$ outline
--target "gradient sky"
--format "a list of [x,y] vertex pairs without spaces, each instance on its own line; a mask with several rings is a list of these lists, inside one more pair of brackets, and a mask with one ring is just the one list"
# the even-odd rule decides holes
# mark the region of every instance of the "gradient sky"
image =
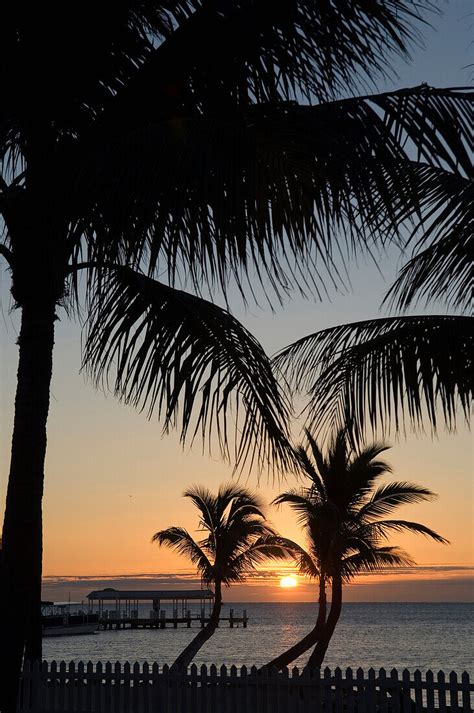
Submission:
[[[44,554],[45,594],[59,600],[67,590],[77,597],[103,584],[110,576],[148,574],[140,580],[143,585],[189,583],[193,577],[187,561],[150,543],[152,532],[175,523],[193,529],[196,521],[191,504],[180,496],[190,483],[202,483],[213,489],[231,477],[231,468],[215,456],[202,455],[200,445],[182,450],[176,433],[162,438],[160,425],[92,388],[80,373],[80,329],[61,312],[57,327],[48,440],[44,510],[45,535]],[[410,480],[426,485],[439,494],[438,501],[399,510],[404,519],[416,519],[439,531],[452,542],[448,547],[409,536],[394,535],[393,543],[406,547],[421,567],[410,572],[359,578],[346,592],[348,601],[464,601],[473,599],[473,528],[472,446],[470,433],[462,425],[455,436],[441,433],[438,438],[410,436],[395,443],[387,456],[397,480]],[[396,252],[377,259],[382,275],[370,259],[362,258],[351,266],[352,293],[331,293],[331,299],[319,304],[296,297],[274,313],[253,306],[246,311],[237,300],[231,305],[234,312],[271,353],[304,334],[339,323],[378,316],[381,300],[401,261]],[[394,64],[399,80],[378,84],[379,90],[419,84],[424,81],[436,86],[459,86],[469,84],[469,72],[463,68],[474,60],[469,56],[472,27],[472,3],[462,0],[444,5],[445,17],[432,19],[436,29],[425,32],[426,50],[415,51],[410,66]],[[0,501],[4,502],[8,470],[17,356],[18,314],[9,312],[9,276],[2,263],[0,277],[1,316],[0,321]],[[279,572],[271,571],[232,591],[227,600],[311,600],[313,589],[305,583],[291,591],[278,589]],[[288,510],[269,511],[270,520],[284,534],[302,542],[301,535]],[[257,488],[267,502],[287,485],[261,480]],[[256,473],[244,482],[257,489]],[[432,305],[431,312],[443,313],[443,307]],[[78,582],[77,576],[94,577]]]

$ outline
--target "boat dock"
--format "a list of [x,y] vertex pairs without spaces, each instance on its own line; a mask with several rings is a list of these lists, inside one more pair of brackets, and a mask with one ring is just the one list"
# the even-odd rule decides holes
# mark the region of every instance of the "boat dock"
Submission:
[[[168,627],[178,628],[178,625],[185,626],[190,629],[193,623],[198,624],[202,629],[209,620],[209,616],[192,615],[189,610],[185,616],[174,615],[170,616],[162,609],[159,617],[142,618],[136,617],[103,617],[99,619],[99,628],[103,630],[116,630],[129,628],[134,629],[143,629],[147,628],[164,629]],[[219,622],[228,622],[229,628],[240,627],[247,628],[248,618],[246,610],[244,610],[242,616],[236,616],[233,609],[231,609],[228,617],[220,617]]]
[[[97,612],[98,616],[99,628],[103,630],[138,629],[164,629],[168,627],[176,628],[180,625],[191,629],[193,623],[203,628],[210,618],[215,593],[208,589],[188,590],[120,590],[108,588],[103,590],[94,591],[87,595],[90,615]],[[229,628],[240,627],[247,628],[248,617],[245,609],[241,616],[235,614],[234,610],[230,608],[229,615],[220,617],[219,623],[228,622]],[[192,613],[188,606],[189,600],[200,607],[198,613]],[[171,602],[171,611],[167,611],[160,605],[164,602]],[[143,610],[146,603],[152,604],[148,617]]]

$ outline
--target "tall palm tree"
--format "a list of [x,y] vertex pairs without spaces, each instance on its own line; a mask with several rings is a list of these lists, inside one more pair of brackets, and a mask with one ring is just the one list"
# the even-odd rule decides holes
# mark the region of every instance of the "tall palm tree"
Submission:
[[[165,426],[178,425],[183,433],[208,435],[212,424],[226,455],[231,435],[226,430],[230,394],[234,392],[244,418],[237,428],[236,460],[288,461],[284,440],[286,409],[259,344],[226,312],[200,297],[235,282],[245,298],[253,296],[253,274],[278,295],[297,283],[317,292],[321,270],[333,271],[331,236],[345,226],[343,242],[351,249],[375,236],[396,234],[401,221],[429,207],[440,156],[449,169],[464,158],[462,140],[468,131],[466,92],[417,87],[398,92],[340,99],[389,66],[393,52],[406,58],[430,3],[401,0],[323,4],[307,0],[284,0],[271,6],[257,0],[168,0],[116,3],[113,8],[88,1],[68,5],[67,13],[55,5],[24,8],[8,2],[1,6],[0,210],[3,222],[0,254],[11,272],[13,302],[21,312],[18,376],[9,480],[3,530],[5,608],[20,611],[19,619],[6,621],[0,667],[6,674],[3,710],[12,710],[22,657],[41,658],[40,598],[42,547],[42,500],[55,320],[63,310],[73,313],[84,290],[89,338],[84,355],[92,375],[100,381],[112,377],[111,389],[127,402],[163,415]],[[193,287],[195,296],[175,289],[181,285]],[[178,407],[183,406],[183,421],[178,424]],[[417,160],[407,148],[415,145]]]
[[[295,450],[302,472],[309,480],[308,486],[290,490],[279,495],[273,502],[278,505],[286,502],[293,509],[305,533],[308,545],[306,554],[300,558],[302,572],[319,579],[320,603],[319,613],[322,618],[309,636],[268,664],[282,668],[314,645],[308,664],[310,668],[320,667],[340,616],[342,606],[343,584],[362,572],[373,572],[388,568],[409,566],[413,564],[411,557],[399,548],[385,544],[393,531],[421,534],[441,543],[448,543],[445,539],[427,526],[411,521],[385,518],[401,505],[415,503],[431,499],[435,495],[426,488],[407,482],[393,482],[376,486],[381,477],[391,472],[390,466],[378,457],[389,447],[377,442],[354,451],[346,429],[341,429],[334,435],[325,455],[307,430],[308,450],[301,445]],[[331,606],[326,618],[326,587],[331,584]]]
[[218,626],[222,605],[222,586],[243,581],[245,577],[266,559],[282,559],[288,556],[287,541],[279,537],[266,521],[259,498],[247,490],[234,484],[221,485],[216,496],[204,487],[195,486],[185,491],[184,496],[190,498],[199,511],[199,530],[206,535],[198,541],[183,527],[172,527],[156,532],[151,540],[161,545],[165,545],[188,557],[197,569],[204,583],[214,586],[214,601],[211,615],[207,623],[186,647],[173,664],[173,668],[187,668],[206,641],[213,635]]

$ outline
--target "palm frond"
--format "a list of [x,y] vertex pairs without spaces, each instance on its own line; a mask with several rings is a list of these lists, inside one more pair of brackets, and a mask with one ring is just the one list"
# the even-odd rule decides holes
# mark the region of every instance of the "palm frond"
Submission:
[[[199,2],[161,3],[153,15],[148,14],[144,24],[139,12],[134,15],[132,29],[139,32],[142,38],[157,37],[164,40],[146,54],[146,61],[140,62],[132,78],[118,93],[108,112],[116,119],[111,126],[117,126],[117,115],[123,123],[132,124],[146,117],[175,114],[180,107],[186,111],[214,109],[217,101],[224,105],[293,98],[299,95],[324,99],[361,84],[373,82],[374,74],[384,74],[391,71],[391,57],[396,54],[408,59],[410,46],[419,42],[421,28],[426,22],[423,13],[434,8],[432,3],[424,1],[416,5],[406,0],[342,3],[338,5],[314,3],[310,0],[284,1],[270,8],[252,0],[237,0],[233,2]],[[108,130],[111,121],[107,115],[102,121]],[[54,47],[54,32],[48,39]],[[155,90],[150,98],[150,85]]]
[[402,567],[412,567],[415,563],[410,555],[400,548],[396,547],[378,547],[362,552],[358,552],[344,558],[342,562],[342,570],[343,578],[347,581],[351,579],[361,572],[365,572],[369,573],[381,571],[387,568]]
[[361,502],[373,487],[377,479],[392,471],[391,466],[385,461],[381,460],[377,460],[377,456],[389,448],[387,444],[380,442],[375,442],[365,446],[358,450],[352,458],[347,467],[345,480],[346,490],[346,502],[351,504],[352,507]]
[[[426,227],[412,257],[401,270],[397,279],[384,300],[392,309],[405,310],[413,304],[422,300],[427,304],[433,300],[440,299],[448,306],[468,311],[471,303],[472,261],[471,257],[473,229],[474,182],[465,181],[454,197],[445,202],[443,196],[440,211],[435,201],[432,224]],[[419,251],[424,244],[429,246]]]
[[413,145],[417,163],[426,163],[466,177],[472,177],[473,169],[472,152],[474,145],[471,128],[473,89],[468,87],[450,91],[450,98],[458,98],[455,102],[448,100],[444,90],[421,85],[419,93],[414,93],[411,89],[377,95],[372,100],[384,113],[385,120],[393,134],[397,136],[402,144],[407,141]]
[[359,509],[357,513],[357,519],[363,520],[386,516],[401,504],[411,504],[432,499],[437,496],[433,492],[426,488],[412,483],[404,482],[393,482],[379,487],[373,494],[370,500]]
[[318,471],[321,476],[323,484],[327,480],[329,471],[329,467],[323,454],[316,440],[312,434],[309,429],[305,429],[305,433],[308,444],[313,458],[317,467]]
[[257,461],[260,467],[286,466],[290,463],[289,446],[286,437],[288,409],[262,348],[243,326],[226,311],[204,300],[184,292],[178,291],[126,268],[113,270],[106,283],[98,293],[92,309],[84,352],[84,366],[97,382],[107,385],[109,374],[114,373],[114,392],[126,402],[147,410],[149,417],[155,410],[164,417],[165,429],[178,425],[179,411],[181,436],[183,440],[194,422],[193,439],[200,430],[203,440],[214,433],[222,453],[229,457],[229,411],[232,401],[235,407],[235,441],[234,460],[239,468]]
[[208,488],[196,484],[184,490],[183,497],[189,498],[195,505],[199,512],[199,524],[201,529],[206,530],[210,533],[212,538],[215,538],[215,534],[219,524],[219,517],[217,511],[217,499]]
[[301,445],[294,448],[295,458],[297,463],[302,473],[312,481],[312,485],[321,498],[325,496],[325,487],[324,482],[317,471],[303,446]]
[[152,542],[156,542],[161,546],[167,546],[176,551],[177,553],[186,557],[195,565],[205,580],[209,582],[212,577],[213,566],[209,560],[206,554],[201,547],[192,537],[185,528],[178,527],[171,527],[157,532],[152,536]]
[[370,524],[370,528],[378,532],[384,537],[388,537],[388,530],[404,531],[423,535],[442,544],[449,544],[449,541],[430,528],[420,523],[402,520],[382,520]]
[[284,372],[292,386],[299,391],[309,389],[309,400],[306,413],[308,426],[316,432],[328,431],[350,423],[354,436],[360,439],[367,427],[387,432],[391,427],[396,431],[404,429],[407,421],[413,429],[421,429],[424,416],[436,431],[440,411],[448,429],[455,430],[457,412],[461,412],[467,420],[472,392],[472,372],[471,362],[474,320],[470,317],[456,316],[408,316],[363,321],[321,331],[303,338],[282,350],[274,359],[275,366]]
[[[452,136],[441,110],[449,117],[460,115],[457,125],[464,146],[467,95],[460,92],[419,87],[398,92],[308,106],[280,103],[251,105],[235,113],[181,114],[168,121],[152,123],[81,152],[80,178],[76,180],[77,213],[82,216],[78,230],[86,236],[91,261],[120,261],[137,267],[145,258],[150,271],[166,269],[170,285],[189,279],[195,290],[220,287],[226,292],[230,282],[236,281],[247,299],[252,295],[256,279],[279,297],[293,287],[322,296],[329,280],[337,284],[345,281],[343,264],[355,248],[365,249],[382,235],[395,236],[403,222],[418,219],[431,200],[435,180],[440,200],[444,183],[438,180],[438,150]],[[421,117],[437,101],[437,125],[426,124],[440,141],[428,141],[424,151],[434,151],[422,174],[399,135],[399,128],[392,116],[396,105],[401,123],[406,106],[415,105]],[[390,117],[383,116],[382,105],[390,108]]]
[[271,503],[277,506],[284,504],[288,504],[297,515],[298,522],[303,525],[306,525],[308,521],[317,517],[319,513],[319,506],[320,502],[316,501],[313,494],[310,489],[293,489],[279,494]]
[[297,545],[289,540],[273,534],[265,534],[257,539],[246,548],[229,559],[226,574],[223,581],[227,583],[241,581],[252,571],[267,560],[278,560],[287,559],[291,557]]

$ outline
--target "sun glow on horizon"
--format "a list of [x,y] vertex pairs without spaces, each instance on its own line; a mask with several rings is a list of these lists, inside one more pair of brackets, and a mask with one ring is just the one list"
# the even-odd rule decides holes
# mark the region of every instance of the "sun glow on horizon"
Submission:
[[292,575],[287,575],[289,576],[285,576],[280,579],[280,587],[285,588],[289,588],[296,587],[298,583],[296,577]]

